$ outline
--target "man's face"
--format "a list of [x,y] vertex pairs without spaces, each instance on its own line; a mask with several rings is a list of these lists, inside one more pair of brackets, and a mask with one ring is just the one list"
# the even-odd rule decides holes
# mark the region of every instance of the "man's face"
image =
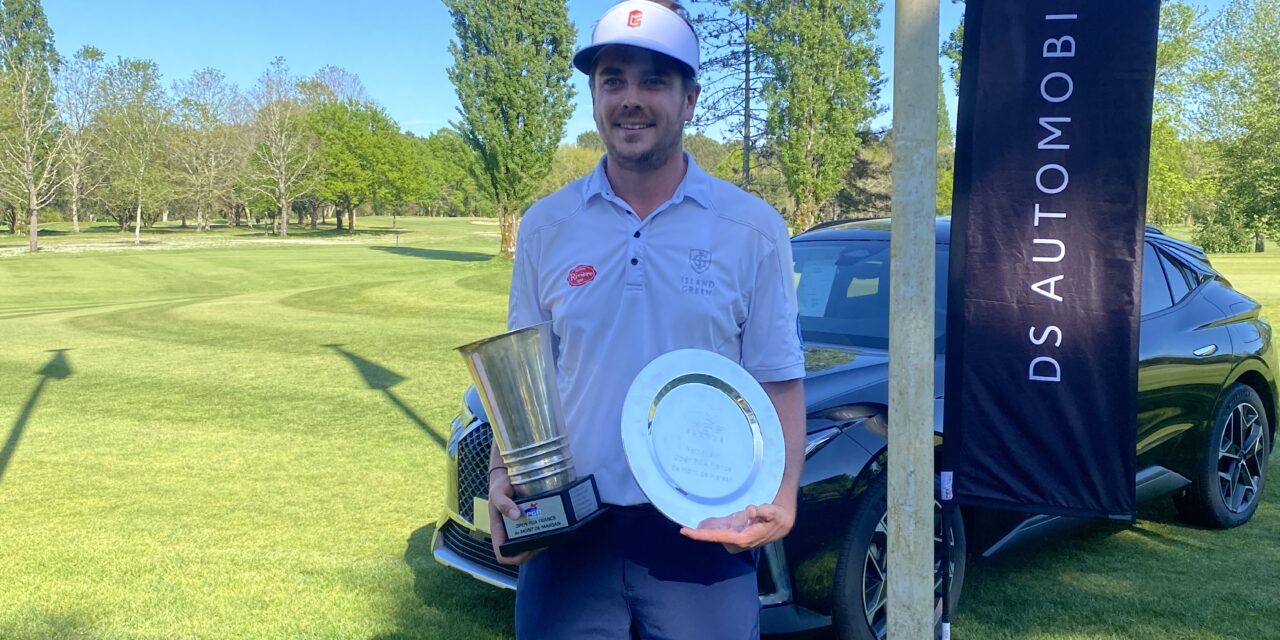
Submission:
[[608,153],[609,161],[629,170],[652,170],[662,166],[681,150],[682,123],[691,119],[701,87],[691,81],[686,83],[676,62],[647,50],[628,46],[613,46],[605,49],[597,58],[591,81],[595,122]]

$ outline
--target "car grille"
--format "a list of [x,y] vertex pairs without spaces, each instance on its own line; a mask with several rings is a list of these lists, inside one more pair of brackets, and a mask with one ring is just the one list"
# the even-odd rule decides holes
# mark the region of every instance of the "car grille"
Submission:
[[457,474],[458,498],[457,502],[459,514],[467,523],[474,523],[473,499],[479,497],[487,499],[488,493],[488,474],[492,436],[492,431],[488,424],[482,424],[463,437],[457,446]]
[[440,531],[442,541],[445,546],[462,557],[476,564],[514,579],[517,575],[517,567],[499,564],[494,555],[490,544],[472,537],[463,527],[452,521],[447,521],[443,526]]

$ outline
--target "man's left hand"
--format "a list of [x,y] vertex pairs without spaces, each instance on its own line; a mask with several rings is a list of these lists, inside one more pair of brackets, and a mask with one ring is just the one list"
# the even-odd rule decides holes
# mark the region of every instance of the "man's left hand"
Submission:
[[739,553],[746,550],[758,548],[783,538],[788,534],[794,523],[794,510],[779,505],[766,503],[758,506],[750,505],[747,509],[728,516],[706,519],[695,529],[685,527],[681,529],[681,533],[691,539],[707,542],[719,542],[731,553]]

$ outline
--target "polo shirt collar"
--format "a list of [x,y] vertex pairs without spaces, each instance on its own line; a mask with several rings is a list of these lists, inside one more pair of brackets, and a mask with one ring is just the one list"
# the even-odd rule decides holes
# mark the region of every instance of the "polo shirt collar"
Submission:
[[[669,202],[676,204],[681,202],[687,197],[696,202],[704,208],[711,208],[711,177],[701,169],[688,151],[684,151],[683,155],[687,163],[686,173]],[[598,195],[608,200],[618,200],[610,184],[605,171],[606,155],[602,155],[594,170],[589,174],[583,184],[583,195],[584,201]]]

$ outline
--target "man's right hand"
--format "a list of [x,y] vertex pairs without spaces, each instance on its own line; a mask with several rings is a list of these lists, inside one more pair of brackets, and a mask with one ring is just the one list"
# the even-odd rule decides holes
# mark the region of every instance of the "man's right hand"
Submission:
[[510,557],[502,555],[500,548],[507,540],[502,514],[517,520],[522,514],[513,499],[514,491],[505,468],[497,468],[490,472],[488,502],[490,528],[493,550],[497,560],[502,564],[517,566],[522,564],[532,557],[536,551],[527,551]]

